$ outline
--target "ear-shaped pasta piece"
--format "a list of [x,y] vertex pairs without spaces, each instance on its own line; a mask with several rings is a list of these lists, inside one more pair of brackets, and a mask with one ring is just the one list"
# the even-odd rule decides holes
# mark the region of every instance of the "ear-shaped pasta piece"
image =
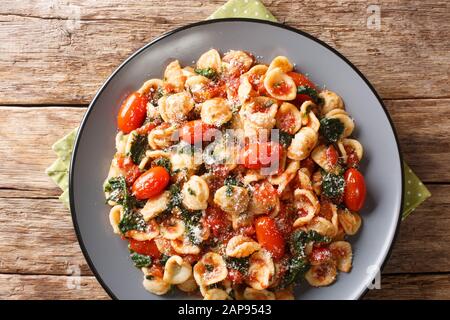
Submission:
[[271,283],[273,277],[275,272],[274,264],[269,252],[263,249],[252,254],[249,261],[248,277],[246,281],[248,285],[257,290],[262,290],[268,288]]
[[311,154],[311,157],[316,164],[317,164],[323,169],[328,172],[332,170],[333,169],[327,158],[326,154],[327,146],[326,146],[322,144],[314,148],[314,149]]
[[276,300],[275,294],[273,292],[266,290],[258,290],[250,287],[246,287],[243,294],[243,298],[246,300]]
[[210,68],[215,70],[216,72],[220,72],[221,70],[221,60],[220,55],[217,50],[213,49],[210,50],[202,54],[198,60],[196,66],[199,69],[206,69]]
[[311,286],[318,287],[327,286],[333,283],[336,279],[336,274],[337,274],[335,265],[332,263],[327,263],[329,264],[324,264],[311,266],[309,270],[305,273],[305,278]]
[[154,294],[159,295],[163,295],[167,293],[170,290],[171,286],[169,283],[165,282],[162,278],[154,276],[150,276],[149,280],[148,278],[147,280],[147,276],[144,276],[143,285],[146,290]]
[[308,169],[304,168],[301,168],[298,172],[297,178],[298,177],[299,188],[301,189],[312,190],[312,183],[307,173]]
[[279,129],[292,135],[299,131],[302,125],[302,118],[301,113],[296,106],[287,102],[283,102],[277,112],[276,117],[276,125]]
[[125,154],[129,154],[131,150],[131,148],[133,144],[137,138],[139,134],[138,134],[136,130],[132,130],[127,136],[128,137],[125,144]]
[[150,146],[153,150],[160,149],[164,149],[170,146],[176,142],[174,135],[176,131],[176,127],[171,125],[167,123],[164,123],[151,130],[148,136],[148,142]]
[[318,139],[318,133],[312,129],[308,127],[303,127],[297,132],[292,141],[290,146],[289,146],[287,154],[288,158],[295,160],[302,160],[307,158],[317,143]]
[[[121,170],[118,166],[117,160],[118,159],[114,158],[111,163],[109,171],[107,177],[104,182],[103,186],[106,187],[104,186],[108,185],[108,182],[111,178],[121,176],[122,174]],[[111,206],[113,206],[117,204],[116,202],[112,200],[108,200],[108,204]],[[110,196],[110,192],[106,191],[104,192],[105,198],[106,199],[108,199]]]
[[200,103],[212,98],[212,91],[207,89],[209,88],[208,87],[211,82],[211,80],[203,76],[199,75],[194,75],[196,76],[189,77],[186,81],[185,85],[187,89],[192,95],[195,101],[195,102]]
[[163,280],[168,283],[173,284],[180,284],[186,281],[191,277],[192,273],[192,267],[188,262],[184,261],[182,257],[175,255],[170,257],[167,261],[165,265],[164,270]]
[[322,180],[323,180],[321,171],[319,170],[317,170],[312,176],[312,187],[315,193],[319,196],[321,195],[322,189]]
[[268,68],[268,72],[276,68],[282,69],[280,70],[285,73],[293,71],[293,66],[290,62],[287,57],[283,56],[276,56],[271,62]]
[[160,224],[160,232],[163,238],[170,240],[174,240],[179,238],[184,234],[185,230],[185,225],[183,221],[179,219],[173,217],[171,218],[166,220]]
[[344,104],[344,103],[341,97],[339,96],[334,92],[328,90],[324,90],[320,92],[318,96],[323,99],[322,111],[322,115],[324,115],[331,111],[335,109],[345,109]]
[[322,217],[316,216],[311,220],[307,226],[308,231],[313,230],[322,235],[325,236],[332,238],[337,234],[337,228],[332,222],[327,219]]
[[346,235],[353,235],[357,233],[360,228],[361,224],[361,218],[359,214],[355,212],[352,212],[348,210],[339,210],[338,213],[338,220],[340,225],[343,229]]
[[221,281],[227,277],[228,273],[225,261],[224,260],[221,255],[213,252],[208,252],[197,262],[193,269],[194,277],[197,283],[200,287],[204,286],[208,286]]
[[308,100],[308,101],[303,102],[301,106],[300,105],[300,110],[302,118],[302,125],[306,126],[309,122],[309,115],[312,111],[313,109],[317,107],[313,102]]
[[195,292],[193,291],[197,290],[198,286],[195,280],[192,275],[185,281],[177,285],[178,289],[184,292],[190,293],[191,292]]
[[150,160],[159,158],[163,158],[170,159],[170,153],[160,150],[147,150],[145,154],[145,156],[141,161],[138,166],[140,170],[145,170]]
[[268,180],[272,185],[276,185],[278,186],[277,190],[278,194],[281,194],[292,180],[295,176],[300,167],[300,162],[298,161],[291,161],[287,166],[284,172],[278,175],[270,176],[269,175]]
[[178,93],[167,96],[161,97],[158,101],[158,109],[163,120],[167,122],[171,122],[176,123],[185,120],[187,115],[194,107],[194,102],[191,97],[187,92],[183,91]]
[[347,158],[350,153],[355,153],[358,158],[360,162],[363,157],[363,148],[361,144],[358,140],[352,139],[342,139],[342,141],[338,142],[338,146],[341,153],[345,161],[347,161]]
[[243,178],[243,183],[247,185],[253,183],[251,182],[256,182],[262,180],[266,178],[266,176],[262,175],[260,172],[260,170],[254,170],[251,169],[247,170],[244,177]]
[[128,138],[128,134],[126,135],[121,131],[119,131],[116,136],[115,140],[115,144],[117,153],[124,154],[125,154],[126,142],[127,144]]
[[310,112],[308,118],[307,128],[308,127],[312,129],[316,132],[318,132],[320,127],[320,122],[314,112]]
[[206,290],[204,297],[204,300],[231,300],[231,299],[225,290],[214,288],[212,289]]
[[174,153],[171,153],[170,158],[171,166],[173,171],[185,171],[186,176],[190,176],[192,172],[194,172],[196,169],[201,163],[196,163],[196,159],[193,155],[185,153],[176,152],[172,152]]
[[[186,81],[191,77],[196,76],[197,76],[197,73],[196,73],[194,68],[190,66],[185,66],[187,67],[182,68],[182,72],[185,77],[187,78]],[[186,83],[185,84],[186,86]]]
[[252,193],[248,209],[249,213],[254,215],[265,214],[277,214],[280,207],[280,203],[277,190],[269,182],[265,181],[254,185],[253,193]]
[[116,205],[110,209],[109,218],[109,220],[115,234],[121,234],[119,227],[119,224],[121,220],[123,213],[123,206],[121,205]]
[[194,210],[204,210],[208,207],[209,189],[208,185],[200,176],[192,175],[189,179],[183,186],[182,191],[183,200],[182,201],[185,206],[189,209]]
[[247,208],[250,198],[247,189],[242,187],[236,186],[223,186],[216,191],[214,195],[214,202],[224,211],[228,213],[240,213],[244,212]]
[[246,257],[252,254],[256,251],[260,250],[261,246],[251,238],[242,235],[238,235],[231,238],[228,242],[226,248],[226,254],[231,257],[240,258]]
[[353,119],[345,112],[341,112],[337,113],[333,112],[334,110],[330,112],[333,114],[327,113],[326,117],[329,118],[338,119],[344,126],[344,130],[342,134],[341,133],[341,138],[345,138],[351,135],[355,127]]
[[172,247],[178,254],[187,255],[189,254],[196,255],[200,253],[200,248],[197,246],[190,243],[188,239],[184,238],[186,239],[179,239],[171,240],[171,243],[170,241]]
[[257,94],[249,80],[249,77],[245,74],[243,75],[242,75],[240,79],[240,83],[238,89],[238,94],[239,100],[242,104],[248,101],[251,97],[255,97]]
[[329,248],[333,256],[337,263],[337,267],[339,271],[346,272],[350,272],[350,271],[352,267],[352,248],[349,242],[343,241],[337,241],[330,244]]
[[138,93],[142,95],[143,96],[149,95],[151,96],[160,89],[163,88],[163,81],[160,79],[150,79],[144,83],[138,91]]
[[266,97],[261,96],[252,99],[248,102],[244,103],[239,112],[241,118],[244,124],[244,128],[249,125],[254,128],[272,129],[276,122],[276,119],[275,119],[278,108],[277,102],[273,99]]
[[231,50],[225,54],[222,60],[224,62],[223,66],[228,74],[242,74],[246,72],[250,69],[254,62],[254,58],[248,52]]
[[201,118],[204,123],[218,127],[222,126],[222,125],[231,120],[232,116],[232,112],[230,107],[226,99],[220,98],[214,98],[203,102],[201,110]]
[[145,205],[140,211],[145,221],[149,221],[149,220],[154,218],[166,210],[168,207],[169,202],[170,198],[170,192],[168,191],[164,191],[164,192],[157,196],[153,198],[148,199]]
[[125,236],[128,237],[132,238],[135,240],[140,241],[144,241],[151,240],[155,238],[159,235],[159,226],[154,220],[150,220],[147,222],[147,226],[146,231],[142,231],[132,230],[126,232]]
[[297,94],[297,88],[292,78],[290,77],[279,68],[274,68],[266,73],[264,80],[264,86],[268,93],[273,97],[277,99],[286,101],[295,99]]
[[186,76],[184,75],[178,60],[173,60],[166,68],[164,74],[164,78],[165,82],[169,84],[173,88],[175,92],[179,92],[183,91],[185,82],[186,80]]
[[159,236],[154,239],[156,246],[160,252],[168,256],[170,256],[176,253],[173,249],[173,248],[170,241],[160,236]]
[[320,204],[317,198],[314,193],[310,190],[300,189],[296,189],[294,193],[295,205],[296,208],[302,215],[295,220],[293,225],[295,228],[303,226],[313,220],[313,219],[320,210]]
[[286,288],[284,289],[275,291],[275,294],[276,300],[295,300],[295,299],[292,288]]

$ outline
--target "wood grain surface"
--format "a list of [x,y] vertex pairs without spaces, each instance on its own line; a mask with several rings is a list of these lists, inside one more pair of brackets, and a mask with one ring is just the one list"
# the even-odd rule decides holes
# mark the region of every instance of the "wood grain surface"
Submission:
[[[187,23],[203,20],[225,1],[193,1],[107,0],[93,1],[26,0],[22,1],[3,0],[0,11],[0,183],[0,299],[109,299],[93,276],[83,257],[74,232],[69,211],[57,200],[60,191],[45,174],[45,169],[56,158],[50,147],[57,139],[79,124],[88,103],[107,76],[131,53],[162,33]],[[361,0],[324,0],[306,1],[263,1],[280,21],[308,32],[331,45],[350,59],[371,81],[385,101],[396,127],[405,159],[429,188],[433,196],[402,223],[399,236],[381,279],[381,289],[368,291],[366,299],[450,299],[450,84],[449,79],[450,67],[450,5],[448,1],[431,0],[427,1],[390,0],[372,1],[381,8],[381,30],[367,28],[368,2]]]

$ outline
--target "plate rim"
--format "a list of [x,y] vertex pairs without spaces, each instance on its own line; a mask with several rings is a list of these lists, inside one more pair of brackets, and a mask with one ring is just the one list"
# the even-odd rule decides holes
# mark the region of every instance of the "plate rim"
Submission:
[[[80,248],[87,263],[95,277],[102,287],[112,299],[118,300],[117,297],[103,280],[94,265],[88,253],[81,234],[75,211],[75,204],[73,191],[74,177],[73,163],[75,163],[80,139],[83,134],[83,130],[91,112],[98,98],[109,83],[124,66],[145,50],[160,41],[174,34],[194,27],[222,22],[246,22],[269,25],[290,31],[298,34],[310,39],[329,50],[336,55],[355,71],[366,84],[375,96],[382,108],[393,132],[394,136],[400,163],[401,177],[401,195],[399,211],[394,234],[389,244],[389,248],[385,253],[379,272],[382,272],[392,253],[393,247],[398,235],[402,218],[404,195],[404,171],[403,158],[397,132],[391,117],[383,101],[373,86],[360,70],[348,59],[337,50],[321,40],[304,31],[281,23],[265,20],[249,18],[220,18],[218,19],[209,19],[188,24],[182,26],[168,31],[158,36],[128,56],[111,74],[103,83],[90,103],[80,123],[76,136],[71,158],[69,170],[69,202],[72,221]],[[356,299],[360,299],[365,296],[369,289],[367,282],[365,290],[357,293]]]

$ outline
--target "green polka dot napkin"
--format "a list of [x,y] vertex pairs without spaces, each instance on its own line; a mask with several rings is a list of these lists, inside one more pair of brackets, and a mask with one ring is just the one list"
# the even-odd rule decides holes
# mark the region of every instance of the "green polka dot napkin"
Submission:
[[[76,128],[69,133],[54,144],[52,148],[58,157],[55,162],[45,171],[63,191],[59,199],[69,207],[68,182],[68,173],[73,146],[78,128]],[[273,21],[277,21],[276,19],[259,0],[230,0],[211,15],[208,19],[214,19],[234,17],[240,17],[253,18]],[[404,163],[404,172],[405,186],[404,203],[402,217],[405,218],[417,207],[431,195],[429,191],[412,171],[406,163]]]

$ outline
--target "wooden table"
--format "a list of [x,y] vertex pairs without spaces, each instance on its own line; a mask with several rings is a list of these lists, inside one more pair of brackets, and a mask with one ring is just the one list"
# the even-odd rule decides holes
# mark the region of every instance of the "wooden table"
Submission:
[[[4,0],[0,9],[0,220],[0,299],[108,299],[107,295],[93,276],[83,257],[76,239],[69,212],[57,199],[60,192],[43,171],[56,158],[50,148],[53,142],[78,124],[89,102],[104,80],[131,53],[162,33],[182,25],[204,19],[221,5],[223,1],[188,1],[112,0],[90,1],[85,5],[81,1],[35,0]],[[382,290],[371,290],[365,298],[390,299],[450,299],[450,85],[449,81],[450,51],[450,6],[448,0],[374,0],[381,10],[381,30],[367,28],[368,10],[367,0],[306,1],[265,1],[266,5],[280,21],[303,30],[325,41],[349,58],[372,82],[384,100],[396,125],[405,159],[428,186],[433,196],[403,223],[392,255],[382,275]]]

